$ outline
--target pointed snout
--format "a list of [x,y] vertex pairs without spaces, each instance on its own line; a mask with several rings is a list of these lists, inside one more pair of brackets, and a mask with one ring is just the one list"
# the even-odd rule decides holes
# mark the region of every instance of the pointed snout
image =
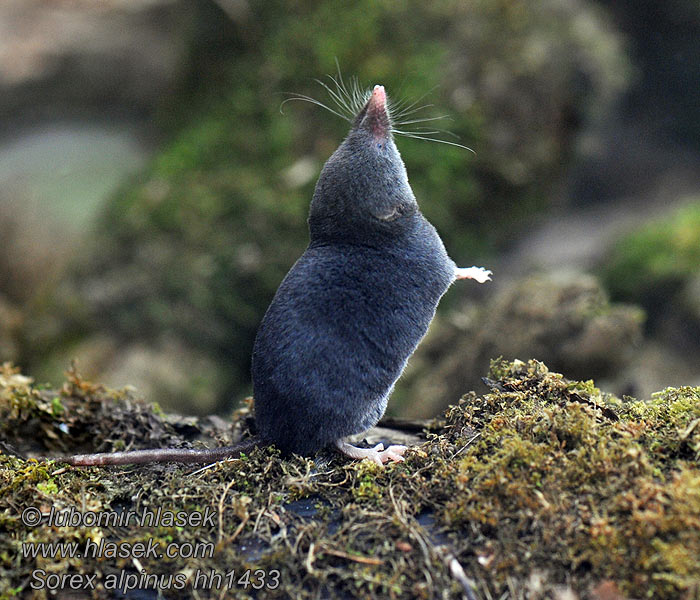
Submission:
[[378,111],[385,110],[386,106],[386,93],[384,87],[381,85],[375,85],[371,96],[369,102],[369,110],[374,111]]
[[376,138],[387,138],[391,129],[391,125],[387,107],[387,101],[385,89],[382,85],[375,85],[367,106],[367,114],[368,124],[370,129]]

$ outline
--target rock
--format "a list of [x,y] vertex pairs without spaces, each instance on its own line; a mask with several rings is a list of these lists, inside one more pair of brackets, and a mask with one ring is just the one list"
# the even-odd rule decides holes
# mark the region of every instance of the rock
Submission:
[[482,389],[481,378],[486,374],[491,359],[500,356],[510,359],[520,356],[532,356],[550,363],[567,376],[580,378],[588,376],[604,379],[612,376],[629,363],[642,339],[643,312],[637,307],[619,304],[611,305],[598,279],[591,275],[573,272],[558,272],[524,277],[505,286],[484,304],[470,304],[436,321],[397,386],[395,401],[401,405],[403,414],[410,417],[432,415],[458,397],[461,389]]
[[22,116],[41,114],[57,114],[64,116],[67,111],[78,114],[88,108],[97,110],[101,107],[121,105],[129,110],[150,110],[173,86],[186,69],[187,32],[192,24],[192,11],[185,10],[185,2],[178,0],[116,0],[56,2],[51,0],[6,0],[0,4],[0,114]]

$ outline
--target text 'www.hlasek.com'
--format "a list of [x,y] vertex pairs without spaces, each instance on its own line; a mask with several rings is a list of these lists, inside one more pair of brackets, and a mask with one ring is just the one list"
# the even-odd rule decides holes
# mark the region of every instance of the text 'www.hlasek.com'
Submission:
[[[170,511],[159,508],[138,513],[134,511],[79,511],[74,508],[58,510],[52,507],[48,513],[29,506],[21,514],[22,523],[28,527],[81,528],[82,535],[69,535],[81,541],[28,541],[23,543],[21,549],[24,558],[39,560],[44,567],[32,570],[29,586],[35,590],[113,590],[123,593],[139,589],[164,590],[191,590],[276,589],[279,585],[280,571],[273,569],[220,570],[200,567],[165,573],[148,572],[141,564],[141,560],[170,561],[176,559],[211,559],[216,551],[216,543],[209,541],[185,542],[166,541],[164,537],[135,541],[105,538],[103,528],[110,532],[123,527],[157,528],[162,527],[215,527],[217,512],[208,508],[202,511]],[[93,573],[57,573],[46,564],[52,560],[64,562],[77,559],[100,561],[100,571]],[[118,561],[131,560],[130,567],[110,569],[104,559]]]

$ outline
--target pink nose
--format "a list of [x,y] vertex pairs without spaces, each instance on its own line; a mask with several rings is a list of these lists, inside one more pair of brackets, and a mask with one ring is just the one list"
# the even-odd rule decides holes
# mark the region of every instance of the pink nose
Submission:
[[386,95],[384,87],[381,85],[375,85],[373,89],[372,95],[370,101],[370,106],[374,109],[378,109],[384,107],[386,100]]
[[380,85],[375,85],[368,103],[367,110],[367,118],[366,125],[371,131],[377,140],[389,137],[389,134],[391,125],[388,113],[386,93],[384,87]]

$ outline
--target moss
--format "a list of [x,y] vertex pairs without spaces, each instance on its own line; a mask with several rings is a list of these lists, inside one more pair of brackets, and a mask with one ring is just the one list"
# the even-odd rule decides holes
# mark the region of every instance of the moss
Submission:
[[[489,394],[468,393],[433,424],[425,444],[407,453],[405,462],[379,468],[369,461],[353,462],[340,457],[282,458],[274,448],[257,448],[241,459],[200,467],[169,465],[104,468],[63,468],[60,461],[38,462],[0,454],[0,598],[25,594],[33,569],[100,576],[101,582],[122,572],[136,574],[131,557],[31,557],[22,554],[21,542],[61,541],[85,546],[87,540],[177,547],[211,542],[214,551],[201,556],[137,559],[148,574],[188,574],[186,590],[163,589],[164,597],[207,597],[221,591],[192,590],[194,574],[237,570],[235,594],[242,595],[249,568],[247,593],[255,596],[249,581],[261,582],[254,570],[279,571],[279,588],[265,590],[264,597],[462,598],[465,585],[472,585],[478,597],[520,598],[531,592],[536,578],[540,598],[554,598],[567,586],[581,598],[595,598],[593,590],[611,588],[633,598],[694,598],[700,589],[700,388],[666,389],[648,400],[620,400],[600,392],[591,381],[574,382],[548,370],[541,362],[493,361]],[[54,416],[44,394],[7,366],[0,382],[0,408],[9,414],[11,406],[30,406],[14,420],[14,428],[26,430],[39,414],[47,422],[76,424],[92,410],[92,446],[100,449],[114,444],[114,433],[95,422],[118,410],[132,447],[152,446],[151,430],[167,427],[135,399],[83,380],[73,371],[60,396],[66,412]],[[28,506],[49,510],[137,512],[164,510],[215,513],[214,519],[201,525],[127,524],[116,533],[111,527],[23,525],[18,516]],[[12,441],[20,452],[52,453],[58,446],[57,439],[39,436],[31,445],[20,435]],[[84,449],[84,439],[61,438],[61,453]],[[183,433],[194,425],[171,431],[170,443],[188,444]],[[245,429],[246,410],[236,413],[234,428]],[[97,590],[92,597],[109,598],[107,590]]]
[[[448,423],[460,423],[481,434],[450,470],[451,484],[461,491],[442,507],[443,518],[453,526],[478,526],[482,541],[495,556],[489,567],[489,574],[498,578],[519,569],[524,578],[535,563],[580,578],[592,572],[598,580],[613,579],[630,597],[673,598],[683,590],[696,590],[700,579],[700,559],[684,560],[688,555],[700,556],[700,512],[697,459],[698,434],[689,426],[700,417],[700,391],[696,388],[668,389],[646,402],[636,401],[622,404],[611,419],[607,411],[618,404],[604,397],[589,381],[573,385],[556,374],[549,374],[541,363],[511,363],[509,378],[503,383],[504,363],[497,363],[493,374],[499,373],[506,391],[478,397],[470,396],[448,412]],[[531,557],[523,570],[522,555]]]
[[638,230],[629,234],[619,241],[606,265],[604,272],[605,283],[615,297],[641,303],[654,314],[661,303],[666,307],[687,281],[700,275],[700,202],[695,200],[668,216],[646,225]]
[[355,500],[359,502],[368,501],[378,503],[383,499],[383,493],[384,489],[381,483],[381,478],[377,476],[382,474],[382,468],[375,464],[368,461],[361,461],[353,480],[352,489],[352,494]]

